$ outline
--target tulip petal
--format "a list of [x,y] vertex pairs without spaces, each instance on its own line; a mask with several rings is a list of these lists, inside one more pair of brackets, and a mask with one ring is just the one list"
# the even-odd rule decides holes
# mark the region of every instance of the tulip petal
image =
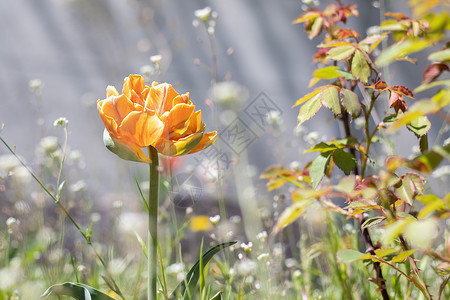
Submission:
[[217,137],[217,133],[218,132],[214,131],[212,132],[211,132],[203,134],[203,136],[201,140],[189,153],[190,154],[203,150],[212,145],[215,141]]
[[160,140],[155,146],[159,153],[169,156],[177,156],[189,154],[191,150],[195,148],[202,139],[203,133],[205,129],[204,125],[200,131],[177,140],[170,140],[168,139],[164,140]]
[[161,117],[162,122],[165,124],[164,133],[168,135],[175,131],[177,129],[185,129],[185,125],[192,115],[194,111],[195,107],[194,105],[182,104],[177,104],[173,109],[169,111],[169,113]]
[[134,111],[129,114],[122,122],[119,126],[118,131],[120,135],[131,143],[135,144],[140,147],[146,147],[150,145],[154,145],[160,139],[162,132],[163,134],[164,125],[155,113],[147,110],[143,111]]
[[106,90],[107,94],[107,98],[109,98],[111,96],[119,96],[119,94],[117,90],[114,86],[112,86],[108,85]]
[[173,106],[173,100],[179,95],[171,85],[167,83],[163,83],[159,84],[155,82],[153,82],[145,105],[148,109],[157,111],[158,115],[161,116],[165,112],[170,110]]
[[191,134],[198,132],[201,128],[201,111],[196,111],[198,112],[193,112],[189,118],[183,125],[184,126],[178,126],[178,128],[171,131],[169,137],[171,139],[178,139]]
[[123,87],[122,94],[126,95],[132,102],[144,106],[148,93],[148,89],[147,91],[145,90],[149,88],[147,87],[146,87],[144,78],[140,75],[130,75],[130,76],[124,79],[124,83]]
[[140,148],[132,144],[128,144],[115,138],[110,135],[105,128],[103,135],[103,139],[104,143],[108,150],[114,153],[121,158],[125,160],[133,161],[137,162],[150,163],[151,161],[144,153]]

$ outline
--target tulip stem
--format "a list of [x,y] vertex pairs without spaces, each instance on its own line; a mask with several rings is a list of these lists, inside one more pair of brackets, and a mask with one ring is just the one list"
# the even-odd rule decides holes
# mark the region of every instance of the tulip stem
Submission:
[[153,147],[149,145],[148,149],[151,162],[149,163],[150,171],[150,175],[148,203],[149,208],[148,213],[149,223],[148,231],[149,233],[148,244],[148,300],[157,300],[157,242],[158,220],[158,200],[159,178],[159,174],[158,167],[159,163],[157,150]]

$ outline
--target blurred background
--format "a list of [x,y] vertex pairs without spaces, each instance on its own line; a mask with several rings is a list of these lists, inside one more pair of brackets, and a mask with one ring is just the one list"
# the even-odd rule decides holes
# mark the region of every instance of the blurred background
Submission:
[[[58,136],[62,144],[62,130],[53,126],[53,121],[62,116],[69,121],[68,146],[80,156],[83,182],[99,196],[105,192],[135,192],[134,174],[145,178],[147,172],[145,166],[123,161],[105,149],[102,140],[103,125],[97,113],[96,100],[105,98],[106,85],[115,85],[120,92],[124,77],[134,73],[149,74],[149,79],[172,83],[179,93],[189,92],[193,101],[202,112],[207,131],[218,130],[221,138],[216,146],[219,152],[185,157],[180,159],[178,165],[191,170],[202,161],[210,161],[214,155],[224,154],[223,183],[231,198],[235,197],[235,180],[232,174],[237,166],[256,186],[265,184],[257,178],[263,169],[274,163],[305,165],[309,156],[301,155],[303,151],[322,140],[340,136],[341,129],[328,125],[332,119],[331,112],[322,110],[319,117],[307,122],[303,128],[296,129],[297,108],[290,108],[295,101],[310,91],[308,87],[309,79],[315,68],[312,58],[318,40],[309,41],[301,25],[290,24],[309,4],[320,2],[295,0],[271,1],[232,0],[228,1],[121,0],[16,0],[0,2],[0,88],[2,92],[0,115],[0,122],[4,124],[2,137],[33,166],[36,147],[44,136]],[[360,14],[359,18],[350,18],[348,26],[360,31],[380,23],[380,12],[392,10],[408,14],[406,1],[365,1],[356,1]],[[418,85],[419,75],[410,80],[406,74],[422,72],[425,66],[404,63],[391,70],[390,84]],[[194,15],[195,11],[210,5],[214,15],[213,23],[205,25]],[[211,92],[213,52],[217,63],[217,82],[232,82],[223,84],[217,95]],[[410,132],[400,132],[398,140],[406,152],[410,153],[415,140]],[[237,142],[229,133],[228,129],[245,130],[246,137]],[[160,72],[155,75],[150,57],[161,54]],[[213,166],[209,166],[205,172],[214,177]],[[334,1],[321,1],[321,7]],[[2,145],[0,155],[8,151]],[[209,179],[199,178],[202,185]],[[378,113],[382,118],[384,112],[382,107]],[[213,193],[217,188],[211,180]],[[230,97],[238,100],[226,103]],[[215,48],[211,49],[211,39]]]

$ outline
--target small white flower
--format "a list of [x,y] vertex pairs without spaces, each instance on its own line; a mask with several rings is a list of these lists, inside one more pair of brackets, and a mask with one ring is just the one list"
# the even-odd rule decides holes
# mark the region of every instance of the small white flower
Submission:
[[242,249],[247,253],[251,251],[253,246],[252,242],[248,242],[247,244],[245,243],[241,243],[240,245],[241,249]]
[[211,7],[208,6],[202,9],[196,10],[194,13],[194,15],[202,21],[205,22],[207,22],[211,14]]
[[261,232],[256,235],[256,239],[260,241],[261,242],[265,242],[267,239],[268,235],[266,231],[263,231]]
[[220,221],[221,218],[220,215],[216,215],[214,216],[209,218],[210,222],[214,225],[217,225]]
[[64,128],[68,125],[69,121],[65,118],[63,117],[59,117],[61,118],[56,119],[53,124],[54,127],[60,126]]
[[270,257],[269,253],[263,253],[259,255],[258,254],[257,259],[259,261],[265,260]]
[[161,62],[162,56],[163,55],[154,55],[150,57],[150,61],[155,64],[159,64]]

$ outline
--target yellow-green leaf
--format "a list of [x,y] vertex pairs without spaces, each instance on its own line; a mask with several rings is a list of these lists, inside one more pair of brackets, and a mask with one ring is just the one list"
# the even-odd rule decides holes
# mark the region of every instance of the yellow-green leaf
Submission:
[[276,234],[290,224],[300,218],[306,209],[310,204],[314,202],[315,201],[311,199],[307,199],[309,200],[306,200],[295,202],[284,210],[281,214],[276,223],[273,230],[272,234]]
[[335,116],[341,113],[340,101],[338,88],[332,86],[322,90],[322,91],[320,95],[323,106],[327,107],[328,108],[332,111]]
[[345,46],[341,46],[330,49],[327,53],[327,58],[330,59],[337,60],[341,61],[346,60],[355,52],[355,46],[351,45],[343,45]]
[[403,262],[417,250],[415,249],[410,250],[404,251],[400,253],[394,257],[393,258],[391,262],[396,263],[401,263]]
[[365,254],[360,252],[356,250],[350,249],[342,249],[338,251],[336,255],[337,256],[337,260],[342,263],[350,263],[354,261],[358,260],[365,256]]
[[379,68],[387,65],[398,59],[403,58],[409,54],[419,51],[431,45],[428,41],[420,40],[407,40],[399,44],[395,44],[381,52],[376,61],[376,64]]
[[344,108],[347,112],[351,114],[352,118],[356,118],[360,115],[361,111],[361,104],[357,95],[357,94],[350,90],[342,88],[340,92],[342,104]]
[[322,104],[320,100],[320,94],[317,94],[312,98],[302,105],[299,111],[298,118],[298,125],[300,125],[315,115],[322,106]]
[[352,75],[361,81],[361,82],[366,83],[367,83],[371,73],[371,70],[369,65],[365,58],[364,54],[358,49],[353,56],[352,60],[351,69]]

